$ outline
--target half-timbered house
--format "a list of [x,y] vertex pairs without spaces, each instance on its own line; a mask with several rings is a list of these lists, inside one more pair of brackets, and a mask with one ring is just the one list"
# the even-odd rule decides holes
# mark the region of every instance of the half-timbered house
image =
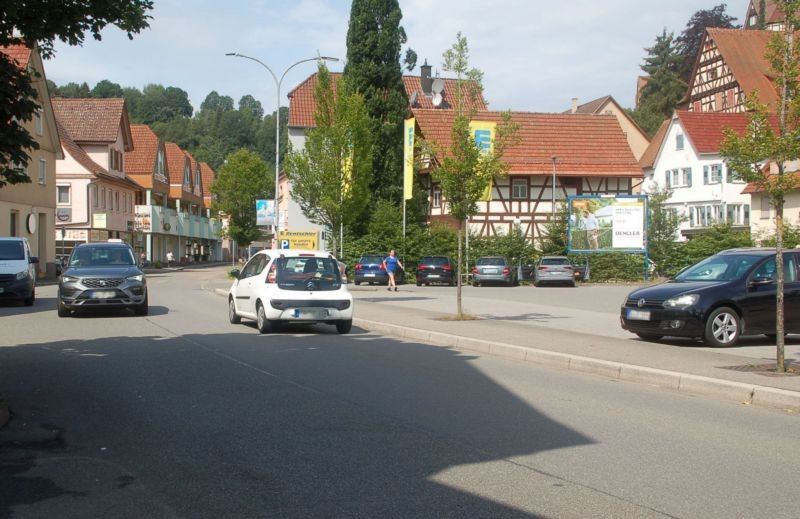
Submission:
[[[478,202],[479,212],[468,221],[470,231],[485,235],[507,234],[515,225],[529,238],[534,240],[546,233],[544,226],[555,216],[557,207],[571,195],[601,195],[632,194],[634,182],[641,181],[643,174],[616,116],[610,115],[556,114],[513,112],[512,119],[519,127],[517,144],[507,149],[503,159],[510,167],[507,177],[493,179],[491,200]],[[451,141],[450,131],[456,114],[451,110],[413,109],[419,136],[433,143],[442,150],[447,149]],[[453,222],[439,186],[427,172],[423,172],[423,180],[428,196],[430,222]],[[502,119],[501,112],[477,112],[472,120],[499,123]]]
[[[744,29],[763,29],[775,31],[780,31],[784,30],[785,24],[785,18],[773,0],[751,0],[749,4],[744,24]],[[763,17],[761,12],[762,2],[764,8]]]

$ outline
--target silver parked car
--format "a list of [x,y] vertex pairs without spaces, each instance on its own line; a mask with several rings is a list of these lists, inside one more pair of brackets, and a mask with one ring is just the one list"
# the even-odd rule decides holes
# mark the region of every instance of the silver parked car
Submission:
[[103,308],[129,308],[134,309],[135,315],[148,315],[148,295],[145,275],[137,263],[134,253],[128,244],[120,241],[114,242],[95,242],[78,245],[73,251],[66,268],[60,276],[57,299],[58,317],[69,317],[72,310],[85,310]]
[[516,268],[510,265],[506,258],[499,256],[487,256],[478,259],[472,273],[472,284],[477,287],[489,283],[497,283],[513,287],[516,283]]
[[534,274],[534,285],[538,287],[546,283],[552,283],[567,284],[573,287],[576,286],[575,276],[576,272],[568,257],[564,256],[543,256],[539,262]]

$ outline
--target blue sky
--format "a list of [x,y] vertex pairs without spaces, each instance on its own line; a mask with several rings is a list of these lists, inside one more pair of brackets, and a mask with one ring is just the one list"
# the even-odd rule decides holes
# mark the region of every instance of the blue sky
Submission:
[[[469,39],[471,65],[483,71],[485,92],[491,109],[546,112],[567,110],[574,96],[582,103],[610,94],[624,107],[632,106],[645,47],[650,47],[664,28],[679,35],[694,11],[712,8],[723,0],[672,0],[668,2],[649,0],[572,0],[560,3],[540,0],[400,0],[409,46],[418,53],[420,65],[426,58],[436,71],[441,65],[441,54],[452,45],[459,30]],[[151,82],[185,89],[195,110],[212,89],[237,101],[246,93],[255,96],[269,113],[275,109],[276,87],[268,73],[254,62],[225,56],[225,52],[237,52],[259,58],[280,76],[291,63],[320,54],[345,58],[350,1],[344,0],[191,0],[155,0],[150,28],[130,41],[116,28],[105,29],[101,43],[89,40],[81,47],[56,46],[57,56],[45,63],[47,77],[59,84],[86,81],[91,86],[103,79],[140,89]],[[281,89],[282,105],[288,104],[285,94],[315,70],[313,62],[297,66],[288,73]],[[749,0],[728,0],[727,12],[742,23]],[[331,70],[342,70],[343,63],[330,63]]]

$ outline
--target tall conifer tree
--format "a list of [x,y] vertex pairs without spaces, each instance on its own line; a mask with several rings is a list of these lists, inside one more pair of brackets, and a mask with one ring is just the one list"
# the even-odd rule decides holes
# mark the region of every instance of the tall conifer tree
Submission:
[[[351,10],[347,38],[347,61],[344,72],[347,82],[364,97],[366,108],[371,120],[371,130],[374,140],[373,177],[371,192],[378,198],[399,202],[402,195],[403,154],[402,141],[403,122],[408,112],[408,99],[404,88],[400,58],[401,47],[407,40],[404,29],[400,25],[402,14],[398,0],[353,0]],[[407,58],[414,55],[408,52]]]

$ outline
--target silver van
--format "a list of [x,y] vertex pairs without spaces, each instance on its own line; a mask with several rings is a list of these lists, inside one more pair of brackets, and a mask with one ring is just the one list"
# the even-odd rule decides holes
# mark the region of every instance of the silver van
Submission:
[[31,256],[29,241],[23,237],[0,237],[0,301],[22,301],[25,306],[30,306],[34,304],[35,299],[36,265],[39,261],[37,257]]

